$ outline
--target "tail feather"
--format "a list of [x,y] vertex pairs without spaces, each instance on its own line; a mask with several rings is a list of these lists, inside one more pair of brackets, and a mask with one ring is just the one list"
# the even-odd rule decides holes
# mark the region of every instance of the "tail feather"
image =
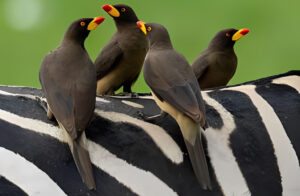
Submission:
[[212,189],[210,177],[206,160],[206,158],[203,147],[201,139],[201,131],[199,130],[197,134],[196,139],[194,145],[188,141],[189,140],[184,139],[189,155],[192,166],[197,179],[202,188],[206,190],[207,189],[211,190]]
[[92,189],[96,189],[96,185],[94,179],[92,167],[90,158],[89,153],[82,145],[83,144],[76,140],[73,140],[73,143],[71,151],[72,151],[73,158],[74,160],[81,177],[83,182],[85,183],[90,190]]
[[62,124],[58,121],[58,123],[62,130],[65,137],[66,138],[70,149],[77,168],[81,177],[82,181],[86,184],[89,190],[96,189],[96,185],[94,179],[92,167],[90,158],[89,153],[85,148],[86,138],[84,130],[78,138],[74,140],[73,140]]

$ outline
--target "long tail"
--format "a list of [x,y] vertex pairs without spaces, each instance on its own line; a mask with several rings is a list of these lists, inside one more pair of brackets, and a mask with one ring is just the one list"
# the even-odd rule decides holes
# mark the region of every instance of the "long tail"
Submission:
[[[82,180],[87,186],[90,190],[92,189],[96,189],[96,185],[94,179],[92,167],[90,158],[89,153],[84,147],[82,144],[84,144],[80,141],[82,139],[80,138],[79,139],[79,140],[73,140],[73,143],[71,151],[76,165],[82,179]],[[85,134],[83,134],[79,137],[86,137],[85,136]]]
[[64,135],[66,138],[70,149],[77,168],[81,177],[82,181],[85,183],[89,190],[96,189],[96,185],[94,179],[92,167],[90,158],[89,153],[85,148],[86,138],[84,130],[78,139],[74,140],[72,139],[66,130],[60,122],[58,122],[59,125],[63,131]]
[[192,165],[195,174],[198,181],[202,188],[206,190],[207,189],[211,190],[212,189],[210,177],[208,168],[206,158],[203,147],[201,137],[201,129],[199,125],[191,120],[192,119],[184,119],[179,122],[180,127],[184,137],[184,139]]

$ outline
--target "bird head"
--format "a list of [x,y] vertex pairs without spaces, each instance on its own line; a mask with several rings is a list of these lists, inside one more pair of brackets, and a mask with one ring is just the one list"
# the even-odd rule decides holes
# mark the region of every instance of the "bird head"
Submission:
[[102,6],[102,9],[107,12],[110,16],[112,16],[116,23],[126,23],[130,22],[134,23],[138,21],[138,19],[135,13],[132,8],[126,5],[121,4],[113,5],[112,5],[107,4]]
[[147,36],[150,48],[153,47],[157,47],[172,48],[172,46],[169,34],[167,30],[163,25],[155,23],[146,23],[142,21],[138,21],[137,24],[137,25],[143,33]]
[[241,38],[245,35],[250,31],[249,29],[245,28],[238,30],[231,28],[230,29],[226,29],[219,32],[218,32],[212,40],[210,44],[210,45],[218,48],[231,47],[235,44],[235,42]]
[[91,31],[98,27],[97,26],[103,22],[105,18],[101,17],[97,17],[93,18],[84,18],[74,21],[69,27],[65,35],[65,38],[69,39],[73,39],[80,42],[84,41],[88,35],[90,31]]

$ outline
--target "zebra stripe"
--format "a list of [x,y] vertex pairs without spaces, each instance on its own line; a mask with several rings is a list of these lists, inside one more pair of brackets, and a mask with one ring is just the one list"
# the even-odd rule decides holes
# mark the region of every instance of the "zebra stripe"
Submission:
[[[122,113],[106,112],[98,110],[96,110],[96,113],[104,118],[105,118],[114,122],[125,122],[133,124],[136,126],[140,127],[152,138],[156,145],[160,148],[167,158],[171,160],[174,163],[179,164],[183,162],[183,154],[181,150],[177,144],[164,129],[156,125],[142,121]],[[20,96],[28,98],[34,100],[36,100],[36,96],[31,95],[15,94],[10,93],[3,91],[0,90],[0,94],[11,96]],[[97,97],[100,102],[108,103],[110,102],[104,99],[99,100],[100,98]],[[46,99],[42,99],[45,101],[46,103]],[[31,128],[25,127],[29,129]],[[47,125],[50,126],[52,125]]]
[[280,195],[282,190],[279,171],[271,140],[257,110],[248,96],[241,92],[226,89],[226,90],[210,92],[209,96],[216,100],[218,103],[222,104],[225,109],[230,112],[233,116],[236,127],[234,131],[230,135],[230,142],[228,143],[230,147],[252,195]]
[[23,157],[0,146],[0,155],[1,159],[0,168],[0,175],[4,177],[20,187],[23,191],[29,195],[33,196],[38,195],[51,195],[64,196],[66,195],[55,182],[53,182],[51,178],[45,173]]
[[299,162],[298,164],[300,165],[300,134],[299,130],[300,124],[299,118],[300,110],[300,96],[296,89],[290,86],[283,84],[273,84],[273,83],[267,86],[257,86],[256,91],[261,97],[269,103],[277,115],[281,122],[290,140],[297,155]]
[[219,112],[221,118],[225,124],[221,129],[215,129],[210,127],[206,129],[204,133],[207,140],[208,153],[218,181],[225,195],[250,195],[249,189],[232,152],[232,150],[229,146],[229,139],[230,135],[235,128],[235,123],[233,117],[223,106],[203,92],[202,95],[205,101]]
[[282,181],[282,187],[284,196],[298,195],[300,190],[299,186],[300,178],[300,169],[298,163],[298,159],[289,139],[278,117],[271,106],[260,96],[256,93],[254,85],[248,85],[247,90],[239,89],[239,91],[244,93],[248,95],[257,109],[266,127],[272,141],[277,159]]
[[[135,193],[142,196],[148,196],[157,195],[161,194],[169,196],[173,196],[178,195],[158,178],[150,172],[142,170],[134,166],[129,164],[125,161],[116,157],[104,148],[98,144],[87,139],[87,146],[90,153],[91,160],[94,165],[106,172],[111,176],[115,178],[120,182],[130,189]],[[26,118],[10,113],[0,109],[0,118],[8,122],[29,130],[32,131],[43,134],[48,135],[62,142],[67,143],[62,133],[59,128],[43,122],[42,121]],[[128,176],[132,176],[129,180]]]
[[129,123],[142,128],[152,139],[154,142],[168,159],[172,161],[173,163],[178,164],[182,163],[183,161],[183,154],[181,150],[177,144],[164,129],[156,125],[146,122],[137,119],[122,113],[110,112],[106,112],[96,109],[95,112],[98,115],[104,118],[114,122],[122,122]]
[[300,77],[298,76],[289,76],[285,77],[274,79],[272,83],[275,84],[282,84],[292,86],[300,95]]
[[131,101],[122,100],[121,102],[132,107],[143,109],[145,107],[142,105],[138,104]]
[[0,195],[7,196],[5,195],[12,196],[28,196],[28,194],[27,194],[21,189],[16,185],[9,181],[7,179],[0,175]]

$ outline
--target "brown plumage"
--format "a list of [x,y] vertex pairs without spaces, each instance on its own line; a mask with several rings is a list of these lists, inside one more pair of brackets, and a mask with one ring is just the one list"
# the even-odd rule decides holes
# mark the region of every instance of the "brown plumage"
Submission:
[[95,189],[96,187],[94,180],[91,163],[88,152],[85,145],[86,141],[85,133],[85,129],[92,117],[94,112],[96,92],[96,74],[94,66],[89,56],[84,47],[84,42],[90,31],[97,27],[105,18],[100,17],[95,18],[86,18],[78,20],[72,23],[65,34],[61,43],[58,47],[45,56],[41,65],[39,76],[43,91],[46,97],[48,105],[48,118],[54,115],[67,140],[75,162],[82,179],[89,189]]
[[201,89],[204,89],[216,87],[223,86],[227,84],[233,76],[236,70],[237,66],[237,58],[233,48],[236,41],[249,32],[249,29],[243,29],[239,30],[233,29],[226,29],[217,33],[210,43],[208,47],[196,58],[192,65],[193,70],[198,80]]
[[132,9],[128,6],[119,4],[121,5],[104,5],[103,9],[107,11],[113,18],[117,28],[117,32],[113,35],[111,39],[104,47],[95,61],[95,65],[97,74],[97,94],[107,94],[111,95],[123,85],[123,92],[132,93],[131,87],[137,79],[140,73],[147,50],[148,47],[146,38],[136,25],[138,18]]
[[[201,130],[207,126],[204,104],[198,84],[194,74],[190,66],[185,57],[174,50],[171,43],[168,32],[161,24],[149,23],[146,26],[149,43],[149,50],[145,59],[144,66],[144,79],[151,89],[153,97],[161,110],[171,115],[177,122],[181,130],[189,155],[195,174],[200,184],[203,189],[211,189],[211,183],[205,155],[201,139]],[[145,28],[144,24],[138,23],[141,29]]]

